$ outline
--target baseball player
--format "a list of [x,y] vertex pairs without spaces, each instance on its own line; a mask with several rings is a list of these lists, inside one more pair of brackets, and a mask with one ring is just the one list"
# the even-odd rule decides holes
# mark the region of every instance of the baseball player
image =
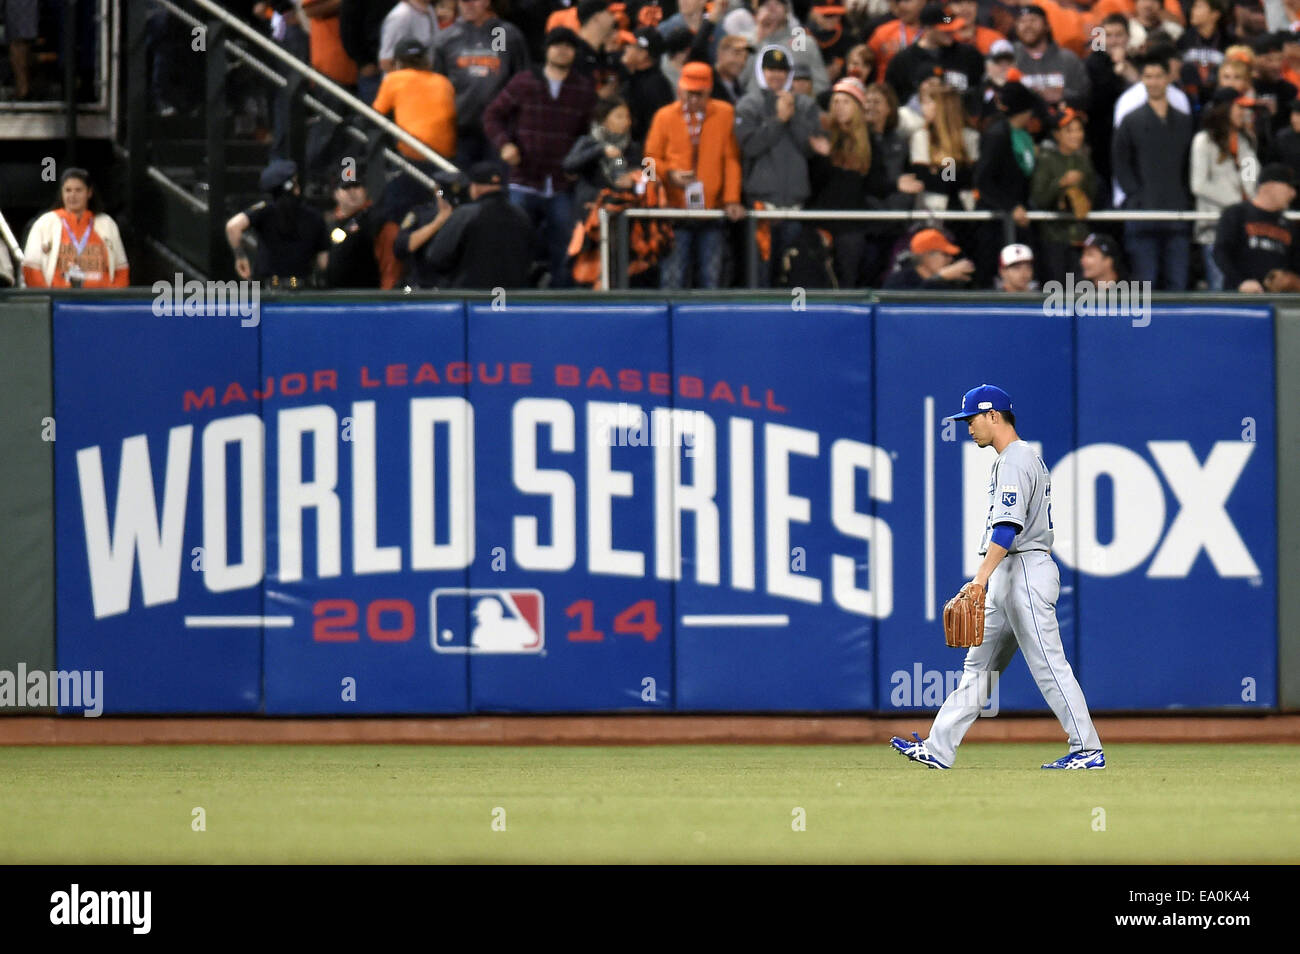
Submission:
[[990,696],[992,681],[1000,677],[1019,646],[1038,686],[1069,738],[1070,750],[1064,757],[1042,765],[1042,769],[1104,769],[1104,754],[1081,689],[1063,650],[1055,610],[1060,588],[1059,571],[1050,554],[1053,538],[1050,473],[1043,461],[1016,432],[1012,401],[1004,390],[986,383],[965,393],[960,412],[944,420],[964,420],[976,445],[997,450],[989,486],[989,505],[980,553],[984,558],[972,582],[986,589],[983,643],[967,650],[961,682],[940,708],[926,740],[913,732],[914,742],[895,737],[890,745],[906,757],[935,769],[951,768],[956,750]]

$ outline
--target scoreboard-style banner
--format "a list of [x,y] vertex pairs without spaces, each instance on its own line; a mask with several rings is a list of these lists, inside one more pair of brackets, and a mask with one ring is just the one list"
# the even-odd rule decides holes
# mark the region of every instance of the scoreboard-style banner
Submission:
[[[959,678],[962,654],[942,646],[941,605],[975,571],[992,450],[974,448],[963,425],[943,425],[965,389],[988,380],[1013,394],[1021,431],[1052,469],[1062,639],[1094,710],[1276,706],[1276,542],[1272,314],[1266,309],[1155,309],[1144,327],[1119,318],[1046,317],[1040,308],[700,305],[265,304],[256,325],[231,317],[158,317],[150,304],[55,304],[57,655],[60,670],[102,670],[105,712],[458,713],[481,711],[913,711],[922,719]],[[1039,710],[1046,707],[1021,661],[1013,661],[989,708]]]

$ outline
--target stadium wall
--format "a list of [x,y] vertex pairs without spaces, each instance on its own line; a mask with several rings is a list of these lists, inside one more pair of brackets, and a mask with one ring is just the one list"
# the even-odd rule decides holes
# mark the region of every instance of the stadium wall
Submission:
[[[51,305],[47,298],[27,297],[0,304],[0,607],[0,672],[18,673],[20,666],[47,671],[54,667],[54,538],[53,453],[54,445],[50,324]],[[19,709],[11,703],[1,713]]]
[[[1052,317],[1040,304],[897,300],[765,304],[749,299],[580,303],[520,296],[505,307],[450,299],[263,302],[257,317],[159,317],[155,301],[69,296],[3,323],[5,352],[26,372],[3,394],[6,447],[40,444],[5,462],[4,511],[25,540],[56,540],[57,593],[36,544],[5,550],[0,585],[23,585],[29,620],[0,638],[0,659],[48,660],[57,601],[57,668],[104,672],[104,712],[259,712],[273,715],[605,711],[918,711],[934,708],[961,659],[942,645],[941,604],[973,571],[992,454],[940,422],[970,385],[1001,382],[1015,397],[1021,429],[1052,469],[1063,641],[1095,710],[1272,710],[1297,706],[1296,647],[1277,582],[1294,562],[1296,428],[1293,395],[1300,322],[1265,303],[1158,304],[1146,317]],[[1043,703],[1022,665],[1014,665],[998,689],[1000,711],[1042,711]],[[59,427],[51,496],[49,445],[29,433],[51,404]]]

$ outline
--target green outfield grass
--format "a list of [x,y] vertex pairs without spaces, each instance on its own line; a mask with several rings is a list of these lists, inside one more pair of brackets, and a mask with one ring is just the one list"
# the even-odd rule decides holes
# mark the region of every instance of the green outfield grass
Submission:
[[[879,744],[867,746],[471,747],[379,746],[200,746],[0,748],[0,862],[704,862],[1300,862],[1300,747],[1280,745],[1109,745],[1105,772],[1042,772],[1037,765],[1064,752],[1064,746],[989,744],[963,746],[959,768],[945,773],[914,765]],[[206,812],[206,832],[192,831],[193,808]],[[505,832],[491,829],[495,808],[504,808]],[[792,831],[795,808],[803,809],[807,830]],[[1105,831],[1093,831],[1095,808],[1105,811]]]

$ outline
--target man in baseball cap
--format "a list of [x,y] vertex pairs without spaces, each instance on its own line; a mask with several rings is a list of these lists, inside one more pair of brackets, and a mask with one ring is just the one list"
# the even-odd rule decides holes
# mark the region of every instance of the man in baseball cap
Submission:
[[[378,240],[385,219],[370,201],[365,184],[365,171],[352,167],[343,167],[332,179],[335,206],[326,216],[326,225],[329,230],[330,242],[326,272],[326,284],[332,288],[360,288],[393,287],[398,273],[394,257]],[[382,286],[384,265],[393,279],[387,286]]]
[[567,45],[577,51],[581,41],[576,32],[567,27],[559,26],[547,32],[544,38],[544,48],[549,48],[556,45]]
[[1224,209],[1217,224],[1212,258],[1222,274],[1220,289],[1252,293],[1266,291],[1300,291],[1300,247],[1293,224],[1284,216],[1297,194],[1295,170],[1283,163],[1268,163],[1260,170],[1255,195]]
[[955,260],[961,249],[950,242],[940,230],[931,228],[918,231],[910,241],[911,263],[894,271],[888,275],[882,287],[893,290],[921,289],[952,290],[967,287],[975,265],[968,259]]
[[[709,63],[691,62],[684,64],[679,77],[680,102],[665,105],[654,115],[643,151],[651,164],[664,207],[700,210],[723,209],[728,219],[734,222],[746,217],[741,201],[741,166],[735,133],[735,111],[728,103],[709,97],[715,80]],[[721,281],[725,233],[714,221],[674,223],[672,251],[660,261],[660,287],[677,289],[697,287],[718,288]]]
[[1003,37],[994,41],[991,45],[986,58],[989,60],[999,62],[1013,62],[1015,58],[1015,52],[1014,47],[1010,41]]
[[664,51],[664,41],[655,27],[641,27],[633,33],[625,34],[632,39],[622,49],[621,62],[627,74],[622,90],[622,97],[626,102],[632,117],[631,134],[633,141],[643,143],[651,121],[656,111],[676,99],[671,83],[660,68],[660,59]]
[[681,71],[678,84],[680,90],[690,93],[707,93],[712,89],[713,81],[713,72],[709,64],[701,62],[686,63]]
[[815,42],[828,71],[828,76],[838,77],[842,76],[849,51],[866,36],[859,37],[856,29],[845,26],[844,17],[847,12],[846,6],[814,3],[809,9],[805,24]]
[[1025,244],[1013,243],[1004,247],[999,257],[998,268],[998,286],[1001,291],[1012,293],[1022,293],[1036,290],[1036,284],[1033,279],[1034,271],[1034,258],[1032,250]]
[[965,421],[992,410],[1003,412],[1015,412],[1010,395],[1001,388],[988,384],[982,384],[966,392],[963,397],[961,411],[941,419],[945,422],[951,420]]
[[922,10],[920,16],[921,35],[917,41],[894,56],[885,72],[885,82],[895,89],[900,102],[905,103],[911,98],[917,87],[916,76],[926,67],[939,67],[947,83],[962,92],[978,87],[984,75],[984,59],[974,47],[957,41],[954,34],[965,26],[965,21],[948,15],[940,3],[929,3]]
[[[302,201],[296,163],[278,158],[271,162],[260,174],[259,185],[265,196],[263,200],[231,217],[226,224],[226,236],[235,257],[236,271],[241,278],[261,280],[277,288],[304,289],[315,272],[325,270],[330,242],[324,219],[319,212]],[[245,232],[251,229],[259,241],[255,260],[251,261],[242,243]]]
[[1104,233],[1093,233],[1088,235],[1084,241],[1080,262],[1083,277],[1098,286],[1113,284],[1119,280],[1119,267],[1120,257],[1119,246],[1112,237]]
[[782,72],[789,72],[792,66],[790,58],[783,49],[774,46],[766,49],[761,58],[761,69]]

